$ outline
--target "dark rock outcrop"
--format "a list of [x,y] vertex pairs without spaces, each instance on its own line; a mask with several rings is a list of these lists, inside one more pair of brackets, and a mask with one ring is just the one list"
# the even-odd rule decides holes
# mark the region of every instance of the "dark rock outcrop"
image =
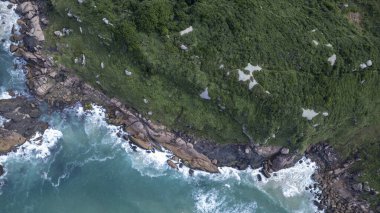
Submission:
[[298,159],[296,155],[286,155],[280,154],[276,156],[275,156],[273,160],[272,161],[271,169],[275,172],[285,168],[288,168],[294,165],[297,160],[298,162]]
[[37,132],[43,132],[48,128],[48,124],[39,120],[41,113],[37,107],[38,103],[21,97],[19,97],[12,99],[0,100],[0,115],[4,117],[10,121],[4,124],[4,129],[17,133],[28,139],[33,136]]
[[363,190],[363,185],[355,181],[355,175],[351,173],[348,169],[353,162],[351,161],[343,161],[331,146],[326,143],[320,143],[310,147],[306,153],[307,157],[311,158],[319,167],[317,171],[313,176],[313,179],[317,182],[322,193],[317,195],[320,200],[317,204],[320,209],[324,209],[327,212],[343,212],[347,213],[366,212],[370,212],[370,207],[369,203],[361,198],[360,194]]
[[206,155],[211,159],[215,159],[218,166],[225,166],[232,167],[240,169],[245,169],[250,166],[253,168],[258,168],[262,166],[263,159],[267,158],[261,155],[256,152],[254,146],[247,145],[241,144],[230,144],[222,145],[214,143],[211,143],[207,141],[199,141],[194,143],[194,147],[197,151],[202,153]]

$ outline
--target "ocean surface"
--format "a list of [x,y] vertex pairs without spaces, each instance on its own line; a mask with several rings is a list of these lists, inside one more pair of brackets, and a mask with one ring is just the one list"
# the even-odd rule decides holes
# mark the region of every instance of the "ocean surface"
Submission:
[[[306,159],[291,168],[280,171],[270,179],[257,180],[258,170],[239,171],[232,168],[220,168],[222,174],[209,174],[197,171],[193,177],[188,175],[188,168],[183,168],[178,171],[170,169],[165,161],[173,155],[169,152],[148,153],[139,149],[135,152],[131,149],[129,142],[117,137],[117,133],[126,134],[119,127],[106,124],[104,109],[93,104],[93,109],[85,111],[80,104],[62,111],[44,115],[42,119],[50,123],[50,128],[34,137],[15,151],[6,155],[0,156],[0,164],[4,166],[6,173],[0,179],[0,213],[108,213],[145,212],[182,213],[193,212],[208,213],[223,212],[227,213],[264,212],[272,213],[291,212],[315,212],[316,208],[313,204],[313,195],[304,188],[313,183],[311,176],[316,168],[315,164]],[[19,17],[11,10],[7,9],[8,3],[0,2],[0,39],[8,40],[0,43],[0,99],[11,98],[7,91],[11,90],[17,94],[28,95],[25,84],[25,75],[22,69],[23,61],[15,58],[8,52],[10,43],[8,39],[13,25]],[[0,126],[6,121],[0,117]]]

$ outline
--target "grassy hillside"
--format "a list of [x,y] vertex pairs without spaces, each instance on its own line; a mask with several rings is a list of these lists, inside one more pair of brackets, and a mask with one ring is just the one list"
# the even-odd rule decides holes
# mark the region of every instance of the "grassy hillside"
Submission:
[[[380,176],[376,173],[380,167],[378,156],[380,152],[379,142],[380,116],[379,70],[380,64],[380,5],[379,1],[289,0],[285,1],[247,0],[87,0],[81,5],[75,0],[51,0],[50,26],[47,30],[48,49],[59,62],[76,70],[80,76],[108,94],[119,98],[149,117],[173,128],[224,143],[253,141],[260,144],[275,144],[288,146],[294,150],[304,150],[309,144],[328,139],[345,157],[357,152],[372,163],[357,164],[357,168],[366,170],[363,178],[371,181],[375,185],[380,183]],[[263,69],[252,74],[258,84],[249,90],[249,81],[239,81],[239,70],[247,74],[244,70],[248,63],[259,66]],[[65,27],[74,30],[69,36],[58,38],[52,33]],[[303,109],[314,109],[319,114],[311,120],[302,117]],[[74,64],[75,58],[80,59],[83,53],[86,57],[86,65]],[[207,87],[211,100],[202,99],[200,95]],[[372,65],[362,70],[359,66],[371,59]],[[194,31],[180,36],[181,31],[191,26]],[[333,65],[327,60],[334,55],[337,59]],[[129,76],[124,73],[126,69],[133,73]]]

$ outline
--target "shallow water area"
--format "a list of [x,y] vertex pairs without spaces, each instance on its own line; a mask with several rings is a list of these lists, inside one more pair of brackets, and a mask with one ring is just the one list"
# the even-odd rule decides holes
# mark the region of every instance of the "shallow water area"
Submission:
[[[0,212],[13,213],[23,212],[29,213],[52,212],[56,213],[149,212],[202,212],[281,212],[314,212],[315,208],[312,204],[313,195],[304,188],[313,183],[310,177],[316,168],[315,164],[306,159],[294,167],[279,172],[270,179],[257,180],[258,170],[249,169],[242,172],[232,168],[220,168],[221,174],[210,174],[198,171],[193,176],[189,176],[189,168],[183,167],[177,171],[170,169],[166,162],[173,155],[169,152],[148,153],[140,149],[133,151],[129,142],[116,135],[125,133],[119,127],[106,124],[106,113],[102,107],[93,105],[91,110],[84,110],[82,106],[78,105],[59,112],[44,115],[42,119],[50,123],[50,128],[36,135],[13,152],[0,156],[0,164],[4,166],[5,174],[0,179]],[[25,83],[25,76],[22,69],[23,61],[15,58],[8,52],[10,43],[7,39],[0,50],[0,99],[11,98],[9,91],[19,94],[27,95]],[[1,19],[7,23],[0,26],[0,38],[8,39],[13,24],[18,19],[13,11],[7,8],[8,2],[0,2]],[[0,116],[0,127],[7,121]]]

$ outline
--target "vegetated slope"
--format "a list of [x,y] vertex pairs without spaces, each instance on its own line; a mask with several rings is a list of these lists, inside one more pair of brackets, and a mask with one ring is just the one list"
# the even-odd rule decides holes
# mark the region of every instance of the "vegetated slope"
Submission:
[[[379,142],[380,96],[379,92],[380,38],[380,3],[376,1],[357,1],[343,2],[330,0],[314,1],[296,0],[280,1],[258,0],[197,0],[87,0],[81,4],[76,1],[51,0],[52,8],[48,33],[48,47],[55,59],[77,71],[79,75],[111,96],[115,96],[128,103],[153,120],[158,120],[174,129],[201,136],[223,143],[254,141],[260,144],[278,144],[302,151],[308,144],[328,139],[345,157],[356,154],[370,160],[357,164],[359,170],[365,169],[364,177],[375,184],[380,182],[378,173],[380,166],[378,156],[380,152]],[[58,38],[52,33],[65,27],[74,30],[70,35]],[[303,109],[310,109],[320,113],[311,120],[302,117]],[[193,31],[183,35],[179,32],[191,26]],[[199,97],[206,89],[211,100]],[[249,76],[248,69],[261,67],[262,71],[255,71]],[[81,64],[82,53],[86,58],[86,65]],[[239,81],[239,69],[241,78],[247,81]]]

